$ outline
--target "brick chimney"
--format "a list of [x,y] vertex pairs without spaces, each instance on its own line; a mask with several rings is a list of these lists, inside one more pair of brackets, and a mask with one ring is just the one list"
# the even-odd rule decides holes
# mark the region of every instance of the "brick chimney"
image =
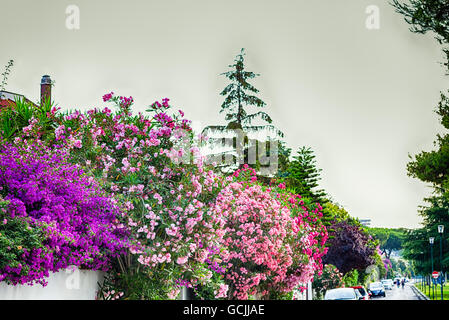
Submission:
[[41,105],[47,100],[51,100],[51,79],[49,75],[43,75],[41,81]]

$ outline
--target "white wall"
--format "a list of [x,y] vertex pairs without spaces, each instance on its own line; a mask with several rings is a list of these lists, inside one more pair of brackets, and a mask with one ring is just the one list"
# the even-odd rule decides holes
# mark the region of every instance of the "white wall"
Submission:
[[15,285],[17,286],[8,285],[4,282],[0,282],[0,300],[94,300],[98,289],[98,282],[102,282],[104,277],[104,273],[99,271],[81,270],[74,268],[60,271],[56,273],[51,273],[48,279],[48,285],[44,287],[38,284],[32,286],[22,285]]

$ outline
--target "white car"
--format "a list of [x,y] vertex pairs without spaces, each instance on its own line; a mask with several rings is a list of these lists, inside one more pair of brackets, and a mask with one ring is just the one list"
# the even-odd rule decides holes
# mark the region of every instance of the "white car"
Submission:
[[324,300],[363,300],[363,296],[356,290],[352,288],[338,288],[336,289],[331,289],[326,291],[324,298]]
[[385,290],[392,290],[394,285],[393,280],[389,279],[383,279],[385,280],[381,280],[382,285],[384,286]]

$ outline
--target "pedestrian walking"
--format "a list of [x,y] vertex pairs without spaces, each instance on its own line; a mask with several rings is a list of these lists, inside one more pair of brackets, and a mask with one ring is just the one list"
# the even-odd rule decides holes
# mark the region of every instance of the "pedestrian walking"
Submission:
[[404,289],[405,281],[405,279],[402,279],[401,282],[402,289]]

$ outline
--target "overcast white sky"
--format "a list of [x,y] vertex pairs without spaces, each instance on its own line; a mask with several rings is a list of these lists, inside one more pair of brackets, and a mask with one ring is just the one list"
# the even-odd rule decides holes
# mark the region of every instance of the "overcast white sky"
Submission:
[[[448,77],[444,77],[441,49],[431,35],[424,36],[411,33],[408,26],[385,0],[225,0],[131,0],[123,1],[89,0],[1,0],[0,39],[0,64],[5,65],[10,58],[16,61],[6,88],[10,91],[24,94],[31,100],[39,99],[39,83],[42,75],[49,74],[56,84],[53,90],[53,98],[63,109],[102,106],[102,94],[112,91],[121,95],[133,95],[137,110],[143,111],[154,100],[169,97],[172,103],[185,111],[188,118],[204,124],[224,124],[224,119],[218,113],[222,98],[219,93],[227,81],[218,74],[224,72],[242,47],[247,49],[247,68],[262,75],[252,83],[259,89],[276,126],[284,130],[286,143],[295,150],[304,145],[312,147],[316,154],[318,166],[323,169],[321,186],[355,217],[372,219],[373,226],[398,227],[418,227],[420,220],[416,210],[430,190],[425,184],[406,176],[407,155],[430,149],[436,134],[441,128],[434,110],[439,99],[439,92],[449,87]],[[368,30],[365,25],[366,9],[371,4],[380,8],[380,30]],[[80,30],[66,29],[66,8],[70,4],[80,8]]]

